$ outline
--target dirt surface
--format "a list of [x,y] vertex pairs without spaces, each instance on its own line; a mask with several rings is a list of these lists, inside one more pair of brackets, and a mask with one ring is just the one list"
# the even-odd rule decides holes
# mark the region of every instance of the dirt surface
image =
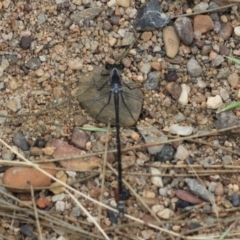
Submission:
[[[164,40],[163,29],[134,33],[133,26],[137,13],[145,1],[130,1],[131,5],[124,7],[129,1],[119,1],[115,4],[105,1],[14,1],[5,0],[0,3],[1,18],[0,23],[1,34],[0,43],[0,115],[7,115],[7,118],[0,117],[1,179],[7,167],[14,166],[23,161],[19,153],[33,163],[53,161],[58,172],[55,177],[74,189],[69,189],[65,186],[58,187],[56,191],[52,191],[50,187],[34,186],[34,201],[29,193],[14,193],[1,186],[1,202],[0,239],[148,239],[220,239],[228,231],[227,239],[240,239],[238,219],[240,203],[239,152],[239,135],[237,129],[216,135],[216,126],[224,127],[233,127],[239,123],[239,110],[235,109],[232,114],[216,115],[216,110],[239,98],[239,72],[240,66],[223,56],[232,53],[235,58],[239,56],[239,29],[240,23],[237,5],[218,12],[204,14],[209,16],[215,27],[203,33],[193,30],[193,42],[187,46],[178,36],[174,40],[179,43],[176,56],[169,57],[169,45]],[[111,167],[116,168],[116,138],[114,128],[108,137],[106,131],[94,131],[78,129],[86,124],[103,129],[108,126],[91,117],[86,110],[80,106],[77,95],[88,84],[81,78],[87,73],[93,72],[96,66],[104,68],[106,63],[116,63],[127,50],[126,56],[121,61],[125,67],[122,73],[122,80],[134,82],[143,95],[143,104],[140,116],[135,126],[121,129],[121,136],[124,185],[130,192],[130,197],[126,202],[125,212],[127,216],[116,226],[103,205],[101,211],[97,201],[111,207],[116,207],[113,190],[117,187],[117,177]],[[177,16],[191,12],[202,1],[158,1],[162,9],[172,19],[168,25],[174,26]],[[71,158],[75,152],[84,156],[83,165],[78,165],[78,161],[68,165],[61,164],[59,158]],[[158,141],[168,139],[164,146],[168,150],[152,152],[147,144]],[[191,127],[191,134],[173,134],[171,127],[175,124],[180,125],[185,133]],[[189,61],[195,59],[201,72],[198,76],[194,76]],[[107,142],[109,151],[106,172],[104,168],[104,152]],[[133,40],[126,32],[132,34],[136,43],[129,48],[123,43]],[[209,102],[211,97],[222,100],[209,108]],[[196,28],[194,17],[201,14],[196,13],[189,16],[191,24]],[[51,142],[56,140],[61,149],[54,155],[55,146]],[[183,103],[178,99],[185,90],[187,101]],[[86,154],[94,155],[98,152],[93,161],[85,160]],[[93,219],[98,221],[105,234],[101,233]],[[228,37],[218,34],[231,31]],[[33,210],[37,203],[38,215]],[[148,133],[138,130],[148,128]],[[3,141],[13,148],[9,150]],[[192,139],[196,134],[202,137]],[[205,1],[208,6],[213,2]],[[81,12],[90,8],[90,12]],[[93,81],[89,78],[89,86]],[[101,183],[104,175],[105,183]],[[28,149],[24,150],[25,143]]]

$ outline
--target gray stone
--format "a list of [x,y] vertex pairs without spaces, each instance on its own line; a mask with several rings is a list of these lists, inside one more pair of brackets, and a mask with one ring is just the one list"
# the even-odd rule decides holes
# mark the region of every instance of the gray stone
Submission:
[[[137,128],[139,132],[140,132],[146,143],[161,142],[163,142],[167,140],[169,138],[165,135],[155,127],[153,126],[149,126],[149,127],[138,125]],[[148,150],[149,154],[155,154],[161,151],[164,145],[156,145],[158,146],[154,146],[148,147]]]
[[95,8],[89,8],[85,9],[82,11],[73,13],[70,17],[71,20],[78,24],[83,20],[91,20],[93,19],[101,13],[102,9],[97,7],[93,7]]
[[169,23],[171,21],[170,20],[160,7],[159,3],[155,0],[151,0],[145,5],[141,8],[139,10],[137,15],[136,20],[134,24],[134,28],[138,31],[153,31],[163,27]]
[[190,18],[186,17],[181,17],[176,20],[174,24],[176,31],[178,34],[180,38],[184,44],[189,45],[192,43],[193,39],[193,29],[192,24]]
[[41,24],[45,23],[46,22],[46,18],[44,14],[45,13],[40,13],[38,16],[38,23]]
[[187,63],[187,69],[189,73],[192,77],[197,77],[201,75],[202,73],[202,69],[198,62],[194,59],[190,59]]
[[192,192],[196,195],[200,197],[206,201],[213,202],[215,202],[215,198],[213,194],[209,191],[201,184],[196,180],[195,179],[187,178],[186,177],[185,181],[187,184],[191,192]]
[[26,64],[26,68],[27,67],[32,70],[36,70],[41,66],[41,62],[39,58],[35,57],[31,58]]

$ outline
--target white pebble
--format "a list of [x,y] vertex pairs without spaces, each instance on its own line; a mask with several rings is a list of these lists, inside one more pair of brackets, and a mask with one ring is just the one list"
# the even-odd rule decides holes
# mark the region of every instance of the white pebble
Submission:
[[179,145],[176,152],[175,157],[175,159],[180,160],[186,160],[188,158],[189,154],[188,150],[184,147],[181,145]]
[[68,65],[70,69],[75,70],[81,70],[83,68],[83,64],[81,59],[77,58],[75,59],[71,59],[68,61]]
[[52,196],[52,202],[62,201],[65,197],[65,195],[66,194],[63,193],[59,194]]
[[192,134],[193,130],[193,127],[189,126],[180,126],[177,124],[175,124],[169,127],[169,131],[171,134],[175,134],[183,136],[187,136]]
[[174,212],[170,209],[167,208],[162,211],[158,212],[158,214],[157,214],[160,218],[165,219],[170,219],[173,215],[174,217]]
[[182,84],[181,86],[182,90],[181,94],[178,100],[179,103],[183,105],[186,105],[188,102],[188,97],[190,90],[191,90],[189,86],[185,84]]
[[162,205],[153,205],[155,206],[151,206],[153,207],[151,208],[154,213],[156,213],[160,211],[164,210],[165,207]]
[[56,211],[64,211],[65,209],[65,202],[61,201],[57,201],[55,205]]
[[218,95],[214,96],[216,97],[208,97],[207,102],[207,108],[217,109],[218,108],[222,107],[223,102],[221,97]]
[[123,39],[125,37],[126,31],[125,29],[120,29],[119,28],[118,33]]
[[234,32],[236,36],[240,36],[240,26],[238,26],[234,28]]
[[66,171],[66,173],[69,177],[74,178],[76,177],[77,173],[74,171]]
[[116,5],[116,0],[110,0],[107,4],[108,7],[112,7]]
[[[162,177],[158,176],[153,176],[151,177],[151,181],[155,186],[159,187],[163,187]],[[153,175],[158,175],[156,174],[160,175],[162,173],[156,168],[150,167],[150,173]]]

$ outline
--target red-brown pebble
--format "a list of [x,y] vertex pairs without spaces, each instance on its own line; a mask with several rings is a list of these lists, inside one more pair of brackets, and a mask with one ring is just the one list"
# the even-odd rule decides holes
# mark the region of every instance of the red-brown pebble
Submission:
[[211,18],[207,15],[197,15],[194,19],[194,31],[199,31],[197,32],[205,33],[213,29],[214,28],[214,24]]
[[[50,185],[51,183],[51,178],[47,176],[43,173],[38,170],[33,168],[23,167],[12,167],[8,169],[4,172],[3,179],[3,184],[4,184],[8,186],[7,188],[11,191],[18,192],[28,192],[30,191],[30,187],[29,182],[34,187],[46,187]],[[51,169],[43,169],[48,173],[53,176],[56,174],[56,170],[54,170],[57,166],[53,163],[43,163],[38,165],[43,168],[45,167],[49,168],[53,168]],[[22,188],[20,189],[17,188]]]
[[36,204],[39,208],[43,209],[47,207],[48,205],[49,207],[50,201],[48,198],[44,197],[37,199]]
[[198,198],[198,197],[189,192],[184,190],[179,189],[175,191],[175,193],[178,198],[183,200],[189,203],[195,204],[199,204],[203,202],[203,200]]

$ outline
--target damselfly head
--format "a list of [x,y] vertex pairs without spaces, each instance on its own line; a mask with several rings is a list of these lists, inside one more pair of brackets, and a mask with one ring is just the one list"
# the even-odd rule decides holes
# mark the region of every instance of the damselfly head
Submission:
[[105,69],[110,71],[114,69],[115,68],[120,71],[124,69],[124,65],[120,63],[116,64],[111,64],[107,63],[105,66]]

